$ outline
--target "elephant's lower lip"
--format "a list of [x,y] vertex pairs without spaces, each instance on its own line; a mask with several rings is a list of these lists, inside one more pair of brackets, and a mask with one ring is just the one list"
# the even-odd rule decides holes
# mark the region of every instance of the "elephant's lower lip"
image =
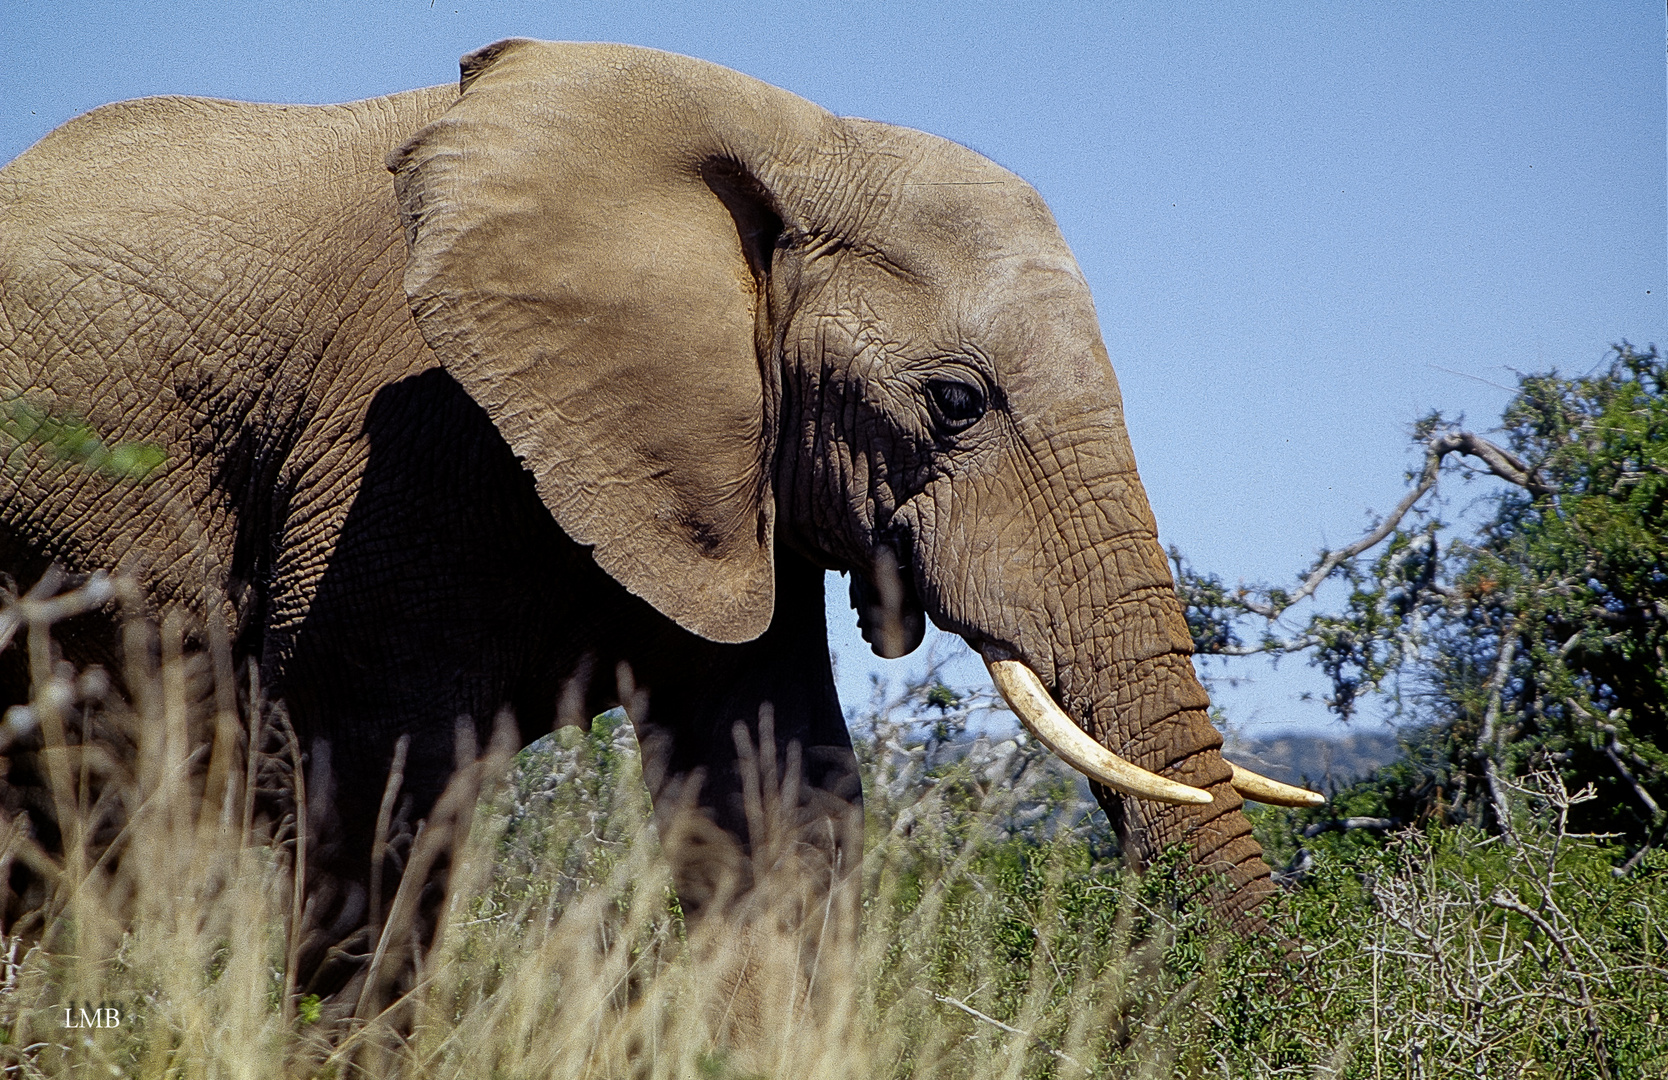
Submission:
[[964,635],[963,639],[974,653],[987,661],[998,660],[1016,660],[1021,658],[1017,649],[990,638],[979,635]]

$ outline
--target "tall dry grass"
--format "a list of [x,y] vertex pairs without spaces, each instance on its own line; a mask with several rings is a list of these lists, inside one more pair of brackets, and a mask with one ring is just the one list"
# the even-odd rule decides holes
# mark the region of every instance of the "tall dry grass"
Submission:
[[[182,625],[124,621],[118,670],[76,669],[56,655],[52,628],[64,617],[123,598],[101,579],[58,591],[62,581],[0,606],[0,643],[28,653],[32,701],[0,724],[14,779],[36,777],[42,812],[65,824],[62,843],[45,846],[27,836],[15,797],[0,828],[0,867],[41,884],[12,899],[0,993],[0,1070],[15,1076],[272,1077],[684,1077],[1643,1076],[1668,1074],[1664,1039],[1652,1033],[1668,998],[1663,967],[1668,861],[1612,876],[1597,841],[1563,834],[1557,792],[1541,792],[1542,818],[1524,823],[1525,845],[1508,852],[1483,836],[1409,833],[1387,846],[1357,834],[1311,841],[1310,867],[1274,918],[1298,943],[1247,942],[1215,932],[1173,859],[1141,877],[1124,871],[1076,783],[1027,740],[958,738],[974,702],[925,688],[870,706],[860,726],[869,816],[859,927],[841,925],[839,895],[818,910],[800,877],[766,878],[734,918],[685,922],[676,902],[629,727],[616,714],[554,735],[505,763],[487,754],[453,792],[452,873],[430,947],[390,910],[379,932],[343,945],[366,960],[384,950],[386,994],[315,997],[297,964],[313,926],[305,880],[308,776],[277,712],[235,677],[221,641],[190,642]],[[1270,851],[1292,844],[1284,816],[1258,820]],[[84,1027],[82,1013],[107,1003],[121,1012],[118,1026]],[[796,837],[785,825],[765,848],[792,866]],[[401,850],[415,875],[422,836]],[[757,804],[769,807],[773,785],[760,777]]]

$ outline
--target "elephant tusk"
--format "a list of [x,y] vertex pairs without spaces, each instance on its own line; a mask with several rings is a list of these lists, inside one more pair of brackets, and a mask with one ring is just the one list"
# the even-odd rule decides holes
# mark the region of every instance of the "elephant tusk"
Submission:
[[1214,801],[1209,792],[1156,775],[1115,755],[1092,738],[1057,705],[1032,669],[1017,660],[989,660],[985,661],[998,690],[1028,730],[1063,761],[1086,776],[1124,794],[1171,804],[1205,805]]
[[1297,807],[1318,806],[1326,802],[1325,796],[1318,793],[1267,778],[1229,761],[1232,772],[1231,782],[1236,791],[1245,799],[1272,805]]

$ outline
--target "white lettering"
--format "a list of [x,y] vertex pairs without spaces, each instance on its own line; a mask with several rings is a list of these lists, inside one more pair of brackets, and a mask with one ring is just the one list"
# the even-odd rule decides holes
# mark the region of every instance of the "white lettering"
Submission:
[[62,1026],[67,1029],[81,1029],[86,1028],[109,1029],[121,1027],[122,1018],[121,1010],[116,1006],[103,1002],[99,1003],[87,1002],[64,1007]]

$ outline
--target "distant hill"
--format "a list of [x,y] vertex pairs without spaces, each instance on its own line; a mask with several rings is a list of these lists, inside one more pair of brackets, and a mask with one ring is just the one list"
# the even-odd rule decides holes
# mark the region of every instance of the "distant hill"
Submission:
[[1273,778],[1325,790],[1331,781],[1341,786],[1352,780],[1369,775],[1378,768],[1398,759],[1402,754],[1395,732],[1381,730],[1372,732],[1358,731],[1319,734],[1297,731],[1270,733],[1247,738],[1233,734],[1227,736],[1225,751],[1232,759]]

